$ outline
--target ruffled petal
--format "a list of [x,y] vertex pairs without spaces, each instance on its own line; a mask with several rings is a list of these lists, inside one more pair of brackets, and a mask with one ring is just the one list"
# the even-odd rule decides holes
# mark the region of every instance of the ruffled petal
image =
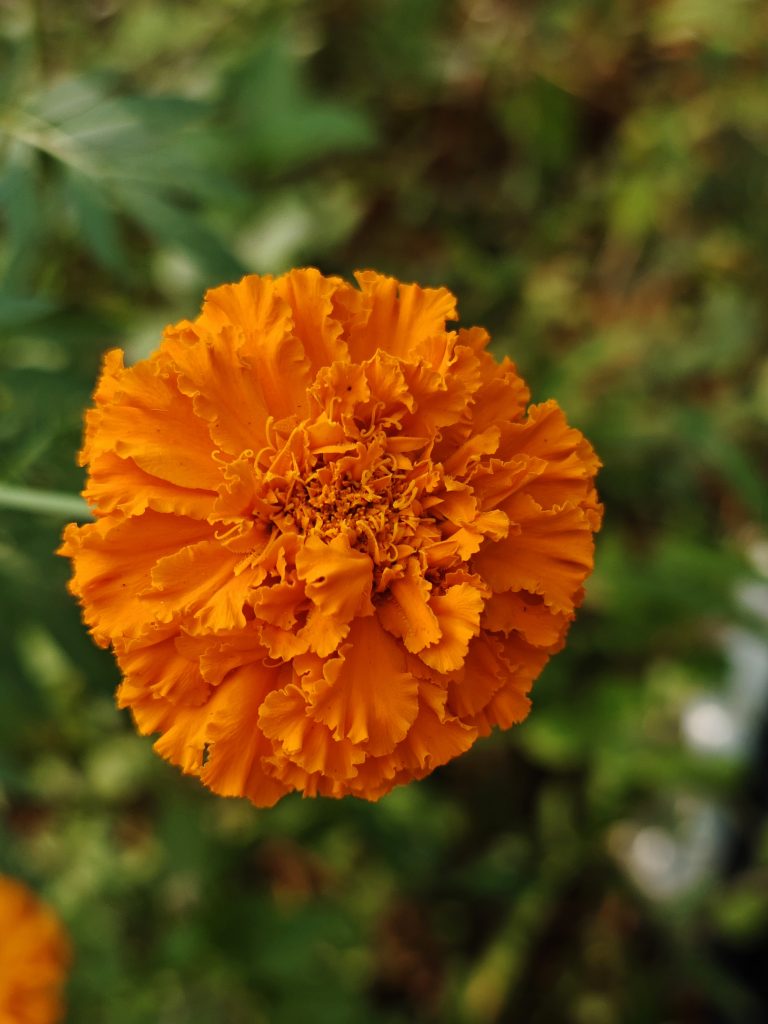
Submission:
[[429,604],[430,586],[421,574],[417,559],[412,558],[407,561],[405,575],[390,585],[391,598],[381,604],[378,609],[379,622],[391,633],[402,639],[408,651],[416,653],[439,640],[442,634],[438,619]]
[[454,349],[450,372],[444,375],[436,371],[426,362],[401,362],[403,374],[414,403],[414,409],[402,418],[402,428],[405,433],[417,436],[432,436],[441,428],[452,424],[468,413],[472,397],[480,384],[478,359],[468,347],[459,346]]
[[256,617],[262,621],[286,631],[292,630],[296,625],[300,615],[305,609],[305,586],[301,580],[279,581],[271,586],[262,586],[252,594],[250,603]]
[[208,718],[204,732],[207,754],[207,759],[200,773],[201,780],[214,791],[223,796],[247,796],[256,806],[269,808],[290,789],[265,770],[264,760],[273,754],[273,745],[259,727],[259,711],[270,692],[285,683],[286,669],[269,667],[262,662],[249,664],[233,671],[215,690],[208,707]]
[[461,583],[448,588],[445,594],[434,596],[430,599],[430,607],[438,621],[441,634],[440,640],[418,653],[421,660],[438,672],[445,673],[459,668],[467,654],[470,638],[478,633],[480,628],[480,617],[484,602],[483,596],[476,587],[468,583]]
[[503,649],[499,639],[488,633],[484,632],[471,640],[466,657],[460,669],[450,675],[447,687],[447,706],[449,711],[463,720],[474,721],[475,717],[488,705],[492,698],[508,681],[509,667],[503,659]]
[[242,353],[243,337],[240,329],[225,324],[216,334],[203,336],[195,343],[186,345],[177,353],[174,363],[180,392],[191,400],[196,415],[205,422],[215,444],[235,457],[247,449],[258,449],[264,445],[266,421],[272,413],[260,379]]
[[151,592],[151,571],[159,560],[182,547],[210,537],[213,531],[208,523],[179,516],[168,516],[148,511],[141,515],[124,520],[106,518],[84,526],[69,525],[65,531],[60,553],[73,557],[75,572],[69,585],[71,591],[82,599],[84,620],[91,627],[96,641],[104,645],[118,637],[138,637],[157,630],[157,604]]
[[348,332],[349,351],[353,360],[359,362],[371,357],[379,347],[393,355],[407,359],[419,358],[433,337],[445,332],[445,320],[455,320],[457,315],[455,297],[446,288],[426,289],[414,284],[406,285],[372,271],[363,271],[354,275],[362,288],[358,304],[357,323],[352,324]]
[[512,634],[501,643],[502,658],[507,668],[505,683],[493,696],[484,710],[477,716],[476,721],[480,728],[496,725],[503,729],[507,729],[525,719],[530,711],[531,702],[527,695],[535,678],[540,674],[549,657],[547,650],[529,645],[519,634]]
[[304,418],[308,410],[306,392],[312,380],[301,342],[293,333],[293,319],[290,305],[279,295],[274,280],[268,276],[248,275],[236,284],[220,286],[207,292],[203,309],[195,327],[202,332],[219,330],[222,326],[231,325],[239,329],[243,338],[237,351],[257,382],[263,402],[270,414],[277,419],[288,417]]
[[392,423],[400,422],[405,414],[414,410],[415,402],[408,388],[400,360],[380,348],[361,365],[369,388],[370,409],[364,408],[359,410],[361,417]]
[[209,710],[208,705],[179,705],[162,698],[137,691],[129,680],[125,680],[118,689],[117,701],[119,707],[129,707],[136,726],[142,735],[161,734],[152,747],[161,757],[178,766],[187,774],[199,775],[202,768],[205,748],[205,731]]
[[16,879],[0,875],[0,1021],[4,1024],[53,1024],[64,1019],[62,996],[67,971],[72,961],[71,944],[62,926],[52,910],[38,900],[33,892]]
[[94,457],[83,497],[99,516],[117,512],[127,516],[141,515],[146,509],[204,520],[211,514],[216,497],[215,492],[198,488],[183,487],[145,472],[130,458],[121,458],[111,451]]
[[93,396],[94,406],[85,413],[85,427],[83,444],[78,456],[78,463],[82,466],[88,465],[95,455],[94,444],[101,423],[103,408],[113,401],[119,389],[120,382],[125,372],[123,351],[119,349],[107,350],[103,358],[100,375]]
[[309,774],[319,773],[332,779],[350,779],[357,774],[356,766],[365,760],[366,754],[364,749],[343,738],[337,740],[328,727],[309,715],[306,696],[299,686],[292,684],[284,689],[270,694],[261,709],[259,723],[265,735],[272,739],[287,757]]
[[301,343],[308,361],[315,370],[339,360],[346,361],[349,357],[347,343],[342,339],[343,325],[332,314],[336,292],[350,288],[342,279],[333,277],[325,278],[314,267],[290,271],[275,281],[275,291],[290,307],[293,317],[294,333]]
[[418,714],[418,688],[416,679],[406,669],[405,653],[388,633],[383,630],[375,616],[354,620],[346,644],[342,646],[339,657],[325,663],[324,679],[316,684],[315,692],[311,694],[310,704],[312,717],[328,726],[336,739],[348,738],[354,744],[363,744],[373,756],[390,753],[407,732]]
[[480,508],[484,510],[494,509],[514,494],[524,489],[528,491],[532,482],[536,480],[545,470],[547,465],[543,460],[525,455],[517,455],[508,461],[492,458],[484,465],[476,469],[471,476],[472,489]]
[[351,621],[358,615],[372,615],[373,609],[370,599],[372,583],[372,563],[367,555],[352,548],[346,536],[340,534],[327,543],[317,536],[310,536],[296,554],[296,574],[304,582],[306,594],[313,606],[301,635],[312,649],[322,656],[332,653],[349,631]]
[[528,492],[538,503],[547,508],[571,502],[585,508],[593,531],[599,528],[603,509],[598,501],[594,486],[594,477],[601,464],[590,444],[578,430],[569,427],[562,411],[555,401],[550,401],[529,407],[526,421],[508,425],[499,453],[507,458],[522,454],[542,460],[546,464],[535,481],[527,488]]
[[[482,432],[489,426],[497,426],[504,437],[508,431],[508,425],[521,417],[530,399],[530,391],[518,373],[514,363],[506,357],[498,365],[488,353],[481,350],[478,354],[482,383],[475,393],[472,410],[472,422],[473,432]],[[457,340],[461,343],[466,343],[464,332],[460,332]]]
[[198,658],[189,658],[180,652],[177,640],[173,635],[150,644],[136,643],[122,646],[116,652],[119,665],[132,690],[171,700],[174,704],[199,705],[205,702],[210,692],[210,684],[203,678]]
[[594,545],[591,526],[583,510],[570,504],[547,510],[543,509],[530,496],[519,494],[504,506],[516,530],[499,543],[486,543],[472,561],[473,567],[490,585],[494,591],[525,590],[542,596],[546,604],[555,612],[572,613],[583,582],[592,569]]
[[458,447],[453,450],[444,460],[444,467],[447,472],[455,476],[464,476],[470,465],[479,461],[482,456],[494,454],[499,446],[500,436],[500,430],[498,426],[493,425],[481,432],[474,434]]
[[245,628],[224,634],[206,634],[199,636],[184,632],[176,639],[176,644],[181,654],[199,659],[202,677],[211,685],[218,685],[235,669],[257,662],[261,662],[267,660],[267,653],[261,641],[260,632],[255,622],[248,622]]
[[192,400],[178,390],[174,377],[157,362],[148,361],[136,365],[122,373],[114,399],[102,408],[94,424],[89,442],[91,458],[110,451],[123,458],[130,458],[148,474],[184,488],[215,490],[220,482],[220,468],[213,456],[214,445],[205,423],[195,413]]
[[560,643],[573,617],[573,613],[555,612],[539,596],[522,590],[493,593],[486,603],[481,623],[483,627],[493,632],[503,632],[507,634],[514,630],[520,633],[527,641],[535,646],[551,648]]
[[417,776],[425,774],[463,753],[471,747],[477,737],[477,728],[461,721],[457,717],[446,712],[446,694],[443,688],[428,682],[421,682],[419,686],[419,710],[416,720],[397,750],[397,754],[402,766]]
[[163,621],[182,616],[192,617],[194,631],[224,631],[244,628],[246,624],[244,609],[254,578],[254,571],[246,568],[238,573],[240,557],[224,548],[217,540],[208,539],[187,547],[160,560],[151,572],[152,585],[156,595],[158,617]]

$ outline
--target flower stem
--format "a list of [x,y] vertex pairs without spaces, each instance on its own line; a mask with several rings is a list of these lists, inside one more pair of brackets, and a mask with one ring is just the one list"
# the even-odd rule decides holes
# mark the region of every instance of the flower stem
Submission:
[[93,518],[88,506],[82,498],[70,494],[19,487],[0,483],[0,507],[84,521]]

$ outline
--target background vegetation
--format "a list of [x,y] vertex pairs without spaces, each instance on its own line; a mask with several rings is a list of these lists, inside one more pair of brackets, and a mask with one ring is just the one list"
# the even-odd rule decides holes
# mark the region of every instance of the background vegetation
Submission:
[[766,1020],[768,913],[768,539],[765,532],[768,423],[768,7],[759,0],[95,0],[0,0],[0,481],[76,494],[82,481],[73,459],[102,351],[122,344],[135,359],[153,348],[163,324],[196,313],[204,288],[244,274],[312,264],[332,273],[372,266],[404,279],[451,286],[466,322],[486,325],[543,398],[555,395],[600,451],[607,516],[587,603],[566,648],[538,682],[530,721],[377,804],[287,799],[270,812],[214,797],[155,757],[113,705],[113,659],[93,647],[65,590],[67,566],[53,556],[64,517],[4,510],[0,527],[0,869],[24,877],[61,911],[78,949],[69,995],[71,1024],[325,1024],[495,1024],[744,1024]]

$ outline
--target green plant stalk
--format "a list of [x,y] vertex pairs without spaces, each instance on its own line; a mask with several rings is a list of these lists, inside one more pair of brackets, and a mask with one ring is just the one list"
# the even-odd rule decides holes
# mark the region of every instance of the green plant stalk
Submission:
[[94,519],[84,499],[70,494],[19,487],[0,483],[0,507],[82,521]]

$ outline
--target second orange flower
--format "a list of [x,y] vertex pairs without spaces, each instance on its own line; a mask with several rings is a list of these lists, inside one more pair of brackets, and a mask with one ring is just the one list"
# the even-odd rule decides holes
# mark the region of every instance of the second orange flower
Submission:
[[63,990],[72,955],[69,939],[55,914],[46,906],[22,883],[8,876],[0,875],[0,1024],[55,1024],[64,1016]]
[[75,563],[72,585],[97,644],[113,646],[124,676],[118,695],[143,733],[160,733],[156,750],[222,795],[244,795],[260,806],[269,806],[289,791],[373,799],[461,754],[495,725],[506,728],[526,717],[530,685],[563,642],[593,563],[593,535],[602,517],[593,482],[599,463],[591,447],[552,401],[529,406],[529,392],[509,359],[498,363],[486,351],[489,335],[480,328],[449,330],[445,323],[456,319],[455,300],[446,289],[424,289],[370,272],[356,274],[359,288],[308,268],[276,278],[252,276],[208,292],[200,318],[170,327],[152,357],[126,369],[120,350],[109,352],[87,421],[82,461],[90,467],[85,494],[97,517],[93,524],[68,526],[62,551]]

